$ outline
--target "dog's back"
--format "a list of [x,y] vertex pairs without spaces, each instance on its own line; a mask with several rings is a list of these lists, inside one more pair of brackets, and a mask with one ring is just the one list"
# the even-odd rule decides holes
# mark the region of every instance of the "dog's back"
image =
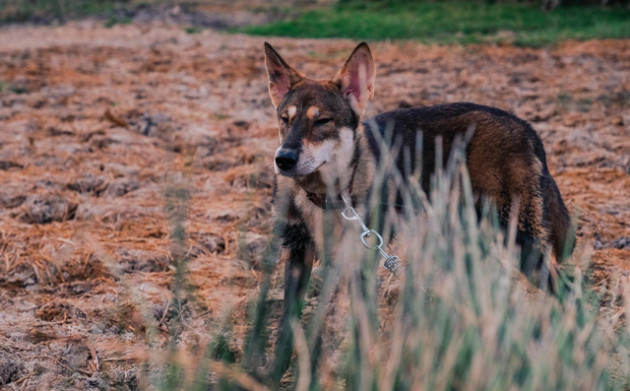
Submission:
[[[540,139],[528,123],[500,109],[469,103],[456,103],[435,106],[402,109],[386,112],[364,121],[365,135],[372,153],[380,160],[379,140],[388,140],[398,153],[396,161],[399,172],[403,174],[414,171],[419,164],[422,169],[421,182],[424,191],[429,195],[431,174],[435,172],[436,156],[436,138],[441,138],[443,165],[447,162],[450,152],[456,141],[470,131],[472,135],[466,146],[466,161],[474,194],[490,198],[496,206],[501,223],[507,227],[511,207],[514,200],[519,203],[517,242],[522,246],[521,268],[528,273],[540,267],[544,248],[548,244],[552,246],[559,261],[571,251],[571,243],[567,244],[570,228],[570,219],[557,187],[547,168],[545,153]],[[421,151],[417,151],[418,145],[422,145]],[[417,139],[422,136],[422,143]]]

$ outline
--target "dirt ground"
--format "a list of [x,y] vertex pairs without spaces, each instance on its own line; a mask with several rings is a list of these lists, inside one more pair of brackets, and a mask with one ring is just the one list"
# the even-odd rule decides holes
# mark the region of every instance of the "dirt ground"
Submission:
[[[109,29],[89,20],[58,27],[2,27],[0,36],[0,388],[34,390],[144,389],[152,380],[142,374],[142,368],[161,365],[175,316],[185,320],[177,338],[189,348],[192,369],[195,351],[206,343],[229,312],[236,336],[244,332],[247,301],[256,295],[260,273],[256,266],[265,247],[271,223],[272,155],[277,143],[274,111],[268,98],[262,46],[264,39],[210,31],[188,35],[181,27],[155,24],[119,25]],[[440,47],[409,43],[372,43],[377,68],[376,95],[368,110],[371,114],[404,106],[469,101],[501,107],[531,122],[544,142],[550,169],[578,225],[578,247],[594,259],[593,271],[600,289],[630,274],[630,40],[564,43],[554,48],[535,49],[506,46]],[[324,78],[332,76],[357,42],[342,40],[299,40],[267,38],[289,62],[308,75]],[[179,257],[170,236],[177,221],[168,218],[169,204],[185,196],[188,268],[195,298],[176,314],[169,310],[172,299],[173,259]],[[178,189],[187,189],[188,193],[172,200]]]

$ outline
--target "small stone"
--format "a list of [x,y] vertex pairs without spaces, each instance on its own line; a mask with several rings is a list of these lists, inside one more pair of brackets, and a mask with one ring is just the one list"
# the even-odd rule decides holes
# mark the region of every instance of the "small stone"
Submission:
[[78,205],[56,194],[38,194],[28,197],[22,207],[21,212],[17,214],[22,221],[31,224],[45,224],[57,221],[73,220]]
[[93,325],[89,330],[90,334],[94,334],[98,335],[103,334],[103,330],[99,327],[97,325]]

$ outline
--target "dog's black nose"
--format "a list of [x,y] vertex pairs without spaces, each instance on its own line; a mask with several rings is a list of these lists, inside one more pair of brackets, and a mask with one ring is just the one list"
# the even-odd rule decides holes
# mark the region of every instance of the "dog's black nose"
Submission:
[[298,159],[298,151],[293,149],[288,149],[282,148],[277,152],[275,159],[276,164],[279,169],[285,171],[294,168],[297,163]]

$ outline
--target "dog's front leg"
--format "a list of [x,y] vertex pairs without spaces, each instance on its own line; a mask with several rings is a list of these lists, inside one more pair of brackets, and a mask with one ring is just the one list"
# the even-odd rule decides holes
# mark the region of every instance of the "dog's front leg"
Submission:
[[285,268],[284,310],[283,315],[285,318],[290,317],[299,317],[303,303],[306,289],[311,273],[315,252],[313,244],[299,250],[290,250]]
[[291,321],[295,320],[299,320],[304,302],[304,298],[311,272],[315,253],[315,247],[312,241],[295,243],[296,242],[287,242],[285,236],[285,256],[286,260],[285,273],[285,282],[283,312],[278,336],[275,347],[275,357],[271,375],[272,384],[278,384],[289,365],[293,350],[293,334],[290,325]]

